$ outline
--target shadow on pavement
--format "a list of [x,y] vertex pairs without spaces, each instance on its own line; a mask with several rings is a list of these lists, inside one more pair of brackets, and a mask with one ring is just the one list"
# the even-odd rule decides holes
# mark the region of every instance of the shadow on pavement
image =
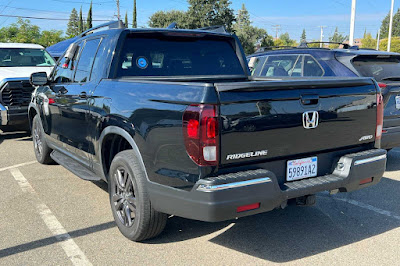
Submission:
[[[380,184],[357,192],[339,194],[332,196],[328,194],[322,194],[318,196],[317,205],[313,207],[301,207],[291,206],[284,210],[275,210],[270,212],[221,223],[209,223],[194,221],[176,217],[169,219],[165,232],[157,238],[146,242],[150,244],[158,244],[182,241],[195,238],[218,231],[233,223],[231,227],[209,240],[210,242],[265,260],[275,262],[288,262],[328,251],[341,247],[384,233],[400,226],[400,220],[382,215],[339,200],[335,200],[335,197],[349,198],[368,203],[391,212],[400,214],[400,209],[393,199],[393,193],[400,191],[400,181],[384,178]],[[394,205],[379,206],[379,202],[387,202]],[[357,194],[363,190],[364,194]],[[386,194],[387,189],[391,189]]]
[[[50,237],[38,240],[15,246],[0,250],[0,259],[9,256],[13,255],[38,248],[51,245],[56,243],[59,241],[54,237]],[[113,222],[109,222],[90,227],[69,232],[69,235],[73,238],[79,237],[105,230],[115,227],[115,223]]]
[[399,148],[395,148],[397,149],[394,149],[389,152],[388,153],[387,162],[387,166],[386,171],[399,171],[400,169],[400,150]]
[[27,140],[31,140],[30,134],[28,132],[24,132],[18,131],[20,132],[4,132],[0,131],[0,145],[4,140],[11,139],[16,139]]

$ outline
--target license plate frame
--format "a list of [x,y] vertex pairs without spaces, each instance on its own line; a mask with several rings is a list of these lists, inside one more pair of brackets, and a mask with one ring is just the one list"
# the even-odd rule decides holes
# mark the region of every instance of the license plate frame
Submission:
[[301,159],[291,160],[287,161],[286,174],[286,180],[289,181],[295,181],[312,177],[316,177],[318,172],[318,159],[315,155],[314,157],[302,158]]

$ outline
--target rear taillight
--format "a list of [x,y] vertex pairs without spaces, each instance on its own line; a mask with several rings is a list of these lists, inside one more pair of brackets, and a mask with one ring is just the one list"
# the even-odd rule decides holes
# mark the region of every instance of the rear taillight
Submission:
[[183,115],[183,129],[184,141],[187,152],[191,159],[197,164],[201,166],[205,166],[209,165],[213,166],[218,164],[218,124],[217,109],[215,105],[190,105],[185,111]]
[[383,124],[384,107],[383,104],[383,98],[381,93],[378,93],[377,96],[377,110],[376,129],[376,134],[375,138],[376,140],[380,140],[382,136]]

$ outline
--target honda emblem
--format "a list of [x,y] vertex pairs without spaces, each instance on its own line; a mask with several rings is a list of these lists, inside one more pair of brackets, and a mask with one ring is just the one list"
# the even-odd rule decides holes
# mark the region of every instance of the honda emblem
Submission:
[[308,112],[304,112],[303,115],[303,127],[306,129],[313,129],[317,127],[318,127],[319,121],[319,113],[316,111],[310,111]]

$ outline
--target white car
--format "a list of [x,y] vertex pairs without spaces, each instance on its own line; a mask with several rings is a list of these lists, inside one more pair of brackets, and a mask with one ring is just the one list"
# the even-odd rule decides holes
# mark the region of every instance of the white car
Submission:
[[11,128],[17,128],[28,129],[28,116],[27,108],[31,99],[31,95],[34,89],[29,82],[30,75],[35,72],[46,72],[49,76],[55,64],[54,59],[46,52],[43,46],[36,44],[12,43],[0,43],[0,129],[4,131]]

